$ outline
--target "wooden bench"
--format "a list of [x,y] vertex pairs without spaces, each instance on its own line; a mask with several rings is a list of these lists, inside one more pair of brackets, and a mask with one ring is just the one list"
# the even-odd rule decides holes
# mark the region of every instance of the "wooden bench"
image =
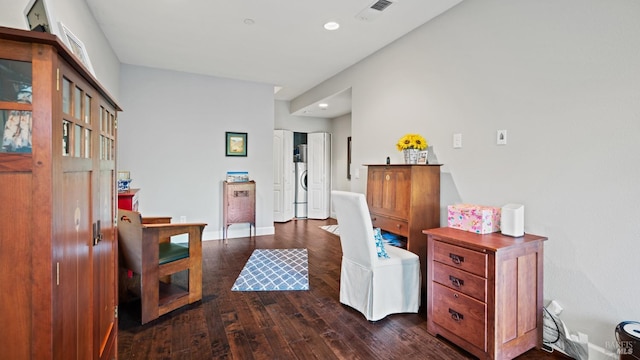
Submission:
[[[171,218],[155,218],[165,220],[159,221],[144,221],[139,212],[118,209],[118,237],[119,249],[122,261],[121,266],[140,276],[139,294],[141,301],[141,320],[143,324],[153,320],[162,315],[188,304],[202,300],[202,249],[201,238],[205,223],[165,223]],[[171,275],[188,270],[187,286],[174,285],[171,281]],[[188,234],[188,244],[170,243],[170,236]]]

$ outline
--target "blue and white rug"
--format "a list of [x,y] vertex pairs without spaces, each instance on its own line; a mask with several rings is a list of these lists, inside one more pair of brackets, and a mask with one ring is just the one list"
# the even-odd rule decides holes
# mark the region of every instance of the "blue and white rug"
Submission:
[[232,287],[231,291],[271,291],[294,290],[309,290],[308,271],[308,259],[307,248],[303,249],[255,249]]
[[335,235],[339,236],[339,226],[337,225],[323,225],[325,226],[320,226],[323,230],[327,231]]

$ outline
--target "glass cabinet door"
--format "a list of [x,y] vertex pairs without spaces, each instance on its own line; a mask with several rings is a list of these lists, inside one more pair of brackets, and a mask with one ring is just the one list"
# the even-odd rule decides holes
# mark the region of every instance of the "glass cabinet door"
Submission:
[[32,100],[32,66],[30,62],[12,60],[4,59],[0,59],[0,134],[2,138],[2,142],[0,148],[0,153],[31,153],[32,149],[32,110],[31,106]]
[[100,160],[115,160],[115,140],[116,120],[116,116],[115,112],[100,106]]
[[63,128],[62,135],[62,155],[67,157],[91,159],[93,149],[92,142],[92,124],[91,111],[92,97],[78,84],[73,83],[71,80],[63,76],[61,89],[62,95]]

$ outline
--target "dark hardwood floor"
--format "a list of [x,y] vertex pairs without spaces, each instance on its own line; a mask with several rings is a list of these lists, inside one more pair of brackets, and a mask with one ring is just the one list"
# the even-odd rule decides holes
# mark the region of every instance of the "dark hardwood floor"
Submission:
[[[425,313],[391,315],[377,322],[369,322],[358,312],[339,303],[339,284],[341,249],[338,237],[320,229],[320,225],[336,223],[332,220],[301,220],[275,225],[275,235],[230,239],[227,244],[219,240],[203,242],[203,298],[201,302],[184,307],[142,326],[140,322],[139,302],[120,303],[119,320],[118,353],[121,360],[140,359],[386,359],[473,359],[473,357],[443,339],[427,334]],[[249,292],[231,292],[231,288],[254,248],[308,248],[310,291]],[[546,352],[533,349],[517,359],[544,359],[557,357]]]

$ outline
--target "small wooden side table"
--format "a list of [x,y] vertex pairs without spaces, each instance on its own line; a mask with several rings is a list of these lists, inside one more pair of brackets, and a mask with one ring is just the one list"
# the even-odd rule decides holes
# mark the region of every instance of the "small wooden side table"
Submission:
[[140,189],[132,189],[122,192],[118,192],[118,208],[133,211],[138,211],[138,193]]
[[239,182],[231,182],[223,181],[223,220],[224,226],[223,233],[223,237],[226,241],[228,234],[228,227],[233,224],[242,223],[249,223],[250,237],[252,236],[251,227],[253,227],[253,235],[255,235],[255,220],[256,216],[255,205],[255,181]]

